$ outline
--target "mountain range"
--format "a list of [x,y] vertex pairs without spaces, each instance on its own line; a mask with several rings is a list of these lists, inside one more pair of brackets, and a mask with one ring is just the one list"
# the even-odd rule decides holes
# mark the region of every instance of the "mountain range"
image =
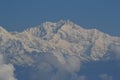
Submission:
[[[52,22],[46,22],[39,25],[38,26],[29,28],[21,32],[9,32],[2,27],[0,27],[0,53],[3,57],[4,55],[5,63],[6,64],[11,64],[13,65],[15,69],[14,73],[15,77],[19,80],[116,80],[120,77],[118,76],[120,72],[119,66],[120,54],[120,37],[115,37],[100,31],[96,29],[86,29],[68,20],[66,21],[62,20],[56,23]],[[95,70],[96,72],[93,71]],[[116,73],[111,73],[114,72]],[[105,77],[106,79],[103,78]],[[14,79],[9,79],[12,80]]]

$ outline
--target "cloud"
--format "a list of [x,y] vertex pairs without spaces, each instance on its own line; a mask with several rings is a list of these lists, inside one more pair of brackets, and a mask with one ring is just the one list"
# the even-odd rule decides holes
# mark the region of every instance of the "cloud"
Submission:
[[110,46],[110,49],[115,58],[115,59],[120,60],[120,45],[116,44],[114,44]]
[[[58,55],[59,54],[55,55],[55,53],[49,53],[45,52],[47,53],[42,53],[34,55],[31,56],[37,61],[34,64],[33,62],[33,67],[29,66],[23,67],[22,70],[20,65],[19,64],[20,69],[19,70],[16,66],[16,72],[19,72],[15,74],[20,77],[18,79],[20,80],[40,80],[38,79],[45,80],[99,80],[97,79],[102,80],[112,80],[114,79],[114,75],[113,74],[109,75],[106,75],[109,74],[105,71],[109,70],[110,73],[114,67],[113,68],[112,66],[114,65],[112,64],[111,63],[111,68],[109,68],[110,66],[105,63],[110,63],[108,62],[102,62],[104,61],[96,62],[90,62],[89,61],[88,66],[86,62],[85,64],[81,62],[80,58],[78,58],[78,57],[74,55],[62,54],[62,53]],[[14,67],[10,64],[11,65],[8,64],[4,64],[10,67],[11,66],[14,70]],[[11,73],[12,71],[12,76],[14,76],[12,70]],[[102,74],[102,73],[106,73],[106,74]],[[4,61],[3,59],[2,63]],[[1,57],[0,59],[1,61]],[[13,80],[15,80],[14,78]],[[24,76],[24,79],[23,78]]]
[[86,76],[82,76],[78,77],[78,79],[76,80],[86,80]]
[[15,70],[12,64],[5,64],[4,60],[2,55],[0,55],[0,80],[17,80],[14,76],[14,70]]
[[111,78],[113,77],[106,74],[102,74],[99,76],[101,79],[102,80],[114,80]]
[[65,61],[66,61],[65,65],[62,66],[66,67],[66,69],[70,72],[75,72],[79,71],[80,67],[80,59],[79,58],[75,56],[69,56],[71,55],[67,56],[66,55]]
[[[42,54],[42,53],[35,58],[36,59],[38,59],[35,61],[39,61],[34,64],[32,64],[36,66],[31,69],[27,71],[29,72],[26,73],[30,73],[29,80],[40,80],[38,79],[47,80],[77,80],[78,78],[77,72],[79,71],[80,67],[80,59],[78,57],[70,55],[64,55],[60,54],[63,56],[57,56],[57,58],[54,54],[50,53],[46,53]],[[64,59],[62,60],[66,63],[61,63],[63,62],[59,60],[62,59]],[[24,73],[25,73],[24,71],[23,74],[21,75],[25,75]],[[20,74],[18,73],[17,75],[19,76]],[[16,70],[20,70],[18,69],[16,68]],[[25,70],[23,69],[22,69],[23,71]],[[83,80],[83,78],[81,79]],[[37,64],[39,65],[36,65]]]

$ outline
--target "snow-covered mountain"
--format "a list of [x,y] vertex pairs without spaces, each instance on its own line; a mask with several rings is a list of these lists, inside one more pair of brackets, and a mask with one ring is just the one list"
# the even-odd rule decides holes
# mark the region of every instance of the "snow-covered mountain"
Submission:
[[[42,80],[68,80],[68,79],[69,78],[62,79],[64,78],[59,79],[57,79],[61,77],[58,75],[61,75],[69,73],[73,76],[77,72],[79,72],[81,67],[83,63],[87,63],[91,61],[101,61],[118,60],[120,55],[120,37],[114,37],[100,31],[96,29],[85,29],[77,25],[70,21],[64,21],[62,20],[56,23],[50,22],[46,22],[38,26],[30,28],[21,32],[9,32],[0,26],[0,54],[4,55],[6,59],[7,63],[11,63],[19,68],[19,66],[25,67],[27,66],[31,68],[35,67],[36,69],[33,71],[37,71],[37,74],[45,74],[40,77],[40,78],[44,78]],[[40,80],[35,77],[38,77],[34,75],[33,77],[28,80]],[[69,80],[73,80],[77,80],[77,78],[73,78],[73,79],[70,78]],[[49,75],[48,79],[45,76],[46,74]],[[52,75],[50,73],[53,71]],[[54,72],[56,76],[53,75]],[[25,78],[22,79],[25,80]]]

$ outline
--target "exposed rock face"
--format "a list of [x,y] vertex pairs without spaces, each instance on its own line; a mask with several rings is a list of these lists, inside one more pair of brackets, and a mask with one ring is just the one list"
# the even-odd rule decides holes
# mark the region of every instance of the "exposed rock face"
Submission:
[[[6,55],[5,56],[6,58],[8,63],[11,63],[17,66],[22,66],[37,67],[35,68],[39,71],[37,73],[41,74],[43,73],[45,74],[49,72],[51,73],[54,69],[56,70],[57,68],[58,72],[56,75],[60,75],[65,72],[71,74],[69,75],[73,75],[73,73],[81,71],[80,70],[81,66],[84,62],[97,61],[112,60],[116,60],[116,58],[117,56],[119,60],[120,52],[120,38],[118,37],[114,37],[107,34],[101,32],[95,29],[85,29],[69,21],[60,21],[56,23],[48,22],[44,23],[36,27],[33,27],[26,30],[22,32],[18,33],[7,32],[6,30],[1,27],[0,28],[0,54]],[[56,76],[51,75],[51,80],[58,80],[57,78],[61,76],[56,77]],[[45,80],[49,80],[44,77],[45,76],[40,76],[45,78],[42,79]],[[32,79],[32,78],[28,80],[35,80],[34,78]],[[42,72],[43,71],[46,67],[46,70]],[[69,80],[67,79],[61,79],[64,80]],[[57,71],[54,71],[54,75],[55,73]],[[73,79],[75,80],[77,80],[78,79]],[[73,80],[72,79],[68,79],[71,80]]]

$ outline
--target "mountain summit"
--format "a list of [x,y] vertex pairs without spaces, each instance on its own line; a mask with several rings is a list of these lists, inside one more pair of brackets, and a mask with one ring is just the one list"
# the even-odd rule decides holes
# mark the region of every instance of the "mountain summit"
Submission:
[[44,66],[49,69],[52,66],[60,70],[64,70],[69,72],[71,73],[75,72],[79,72],[82,62],[96,61],[107,60],[115,60],[116,58],[120,53],[119,48],[120,50],[120,38],[118,37],[114,37],[104,33],[96,29],[85,29],[77,25],[70,21],[64,21],[62,20],[56,23],[50,22],[46,22],[38,26],[30,28],[22,32],[17,33],[7,32],[6,30],[1,27],[0,28],[0,54],[2,54],[6,56],[7,58],[7,62],[15,65],[22,66],[26,65],[27,66],[35,67],[41,70],[45,67]]

